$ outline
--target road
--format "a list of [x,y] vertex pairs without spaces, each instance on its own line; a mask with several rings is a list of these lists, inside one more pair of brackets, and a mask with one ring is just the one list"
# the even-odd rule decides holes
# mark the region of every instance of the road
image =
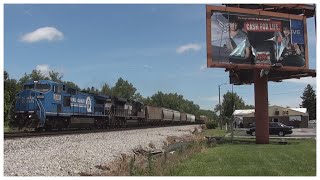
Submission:
[[[294,138],[299,139],[312,138],[316,138],[316,128],[294,128],[292,134],[285,135],[285,137],[280,137],[276,135],[271,135],[268,137],[273,138],[287,138],[289,139]],[[234,133],[234,137],[247,138],[253,138],[255,137],[247,134],[246,133],[247,128],[239,128],[241,129],[236,129]],[[231,133],[229,133],[225,136],[228,137],[232,136],[231,135]]]

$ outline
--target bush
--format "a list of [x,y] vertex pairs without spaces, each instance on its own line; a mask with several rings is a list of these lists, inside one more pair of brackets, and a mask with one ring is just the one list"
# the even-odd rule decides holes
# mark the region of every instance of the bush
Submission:
[[210,121],[206,123],[207,130],[208,129],[214,129],[219,126],[218,125],[215,121],[214,121]]

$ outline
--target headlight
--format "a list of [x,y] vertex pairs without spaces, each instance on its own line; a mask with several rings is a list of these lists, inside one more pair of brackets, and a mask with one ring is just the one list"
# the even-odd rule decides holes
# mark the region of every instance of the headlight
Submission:
[[30,118],[33,116],[31,115],[27,116]]

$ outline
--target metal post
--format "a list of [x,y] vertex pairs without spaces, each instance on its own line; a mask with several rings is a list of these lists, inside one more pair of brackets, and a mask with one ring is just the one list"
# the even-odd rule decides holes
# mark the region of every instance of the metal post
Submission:
[[[234,117],[232,113],[231,120],[231,142],[233,142],[234,134]],[[232,111],[233,113],[235,108],[234,107],[235,105],[234,100],[233,87],[233,83],[232,85]]]
[[218,85],[219,93],[219,107],[220,111],[219,109],[220,115],[220,128],[222,131],[222,122],[223,120],[221,112],[222,112],[222,108],[220,98],[220,88],[221,86],[227,84],[225,83]]
[[268,77],[264,74],[261,78],[260,75],[260,70],[255,70],[254,73],[254,84],[255,104],[255,113],[256,133],[256,144],[269,144],[269,127],[268,106]]
[[222,109],[220,99],[220,86],[222,85],[218,85],[219,89],[219,103],[220,111],[219,109],[220,115],[220,130],[222,130],[222,120],[221,111]]

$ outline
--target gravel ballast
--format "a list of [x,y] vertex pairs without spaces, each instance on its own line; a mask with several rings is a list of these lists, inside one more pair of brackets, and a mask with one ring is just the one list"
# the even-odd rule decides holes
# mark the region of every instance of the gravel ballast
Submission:
[[132,155],[134,149],[140,146],[145,149],[150,149],[149,145],[152,143],[156,149],[162,149],[168,136],[180,136],[190,135],[195,128],[201,129],[200,125],[189,125],[185,126],[163,127],[138,130],[118,131],[99,133],[55,136],[49,137],[23,138],[4,140],[4,176],[79,176],[79,173],[97,174],[103,171],[96,167],[106,165],[117,158],[121,157],[121,154]]

